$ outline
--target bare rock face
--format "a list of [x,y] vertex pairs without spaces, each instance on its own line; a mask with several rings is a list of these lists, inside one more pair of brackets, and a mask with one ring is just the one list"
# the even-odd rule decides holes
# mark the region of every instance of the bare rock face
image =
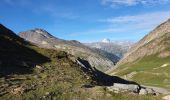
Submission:
[[28,31],[19,33],[19,36],[30,42],[34,43],[34,44],[44,48],[56,49],[64,51],[77,57],[79,57],[83,59],[88,61],[92,67],[95,67],[101,71],[106,71],[111,68],[114,67],[114,63],[112,61],[98,53],[97,51],[86,46],[75,40],[73,40],[69,41],[60,39],[53,36],[46,31],[42,29],[35,29]]
[[[163,42],[165,39],[165,38],[170,36],[170,18],[169,20],[163,23],[157,27],[147,35],[141,40],[137,43],[129,50],[118,64],[118,66],[126,63],[132,62],[145,56],[156,54],[156,53],[161,52],[160,55],[160,57],[166,57],[170,55],[168,51],[164,52],[165,49],[169,47],[169,45],[167,45]],[[165,41],[168,43],[170,43],[170,41],[168,40]]]

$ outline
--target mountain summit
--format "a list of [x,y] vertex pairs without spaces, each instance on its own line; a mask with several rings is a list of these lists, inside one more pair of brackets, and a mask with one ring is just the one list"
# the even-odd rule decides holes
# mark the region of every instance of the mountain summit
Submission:
[[103,43],[110,43],[111,41],[112,40],[106,38],[101,41]]
[[40,47],[52,49],[55,49],[65,51],[68,53],[81,58],[88,61],[92,67],[94,67],[100,70],[101,71],[106,71],[111,68],[114,67],[114,63],[110,60],[96,51],[95,49],[92,49],[79,42],[75,40],[73,40],[69,41],[57,38],[53,36],[49,33],[46,31],[42,29],[34,29],[32,30],[27,31],[23,32],[20,32],[19,35],[21,37],[28,41],[29,41],[39,46]]

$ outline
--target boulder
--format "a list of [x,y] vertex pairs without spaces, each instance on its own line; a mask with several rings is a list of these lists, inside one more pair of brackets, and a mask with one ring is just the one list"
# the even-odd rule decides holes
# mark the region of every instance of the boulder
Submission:
[[144,95],[154,95],[159,94],[151,88],[145,87],[141,87],[141,90],[140,88],[139,94]]
[[126,84],[114,83],[114,85],[113,86],[122,90],[129,90],[127,91],[138,93],[138,92],[140,88],[140,86],[135,84]]
[[112,91],[117,93],[122,92],[127,92],[125,91],[129,92],[138,93],[140,88],[140,86],[135,84],[124,84],[118,83],[114,83],[114,85],[109,87],[108,88],[109,91]]
[[146,89],[145,88],[141,88],[139,92],[140,95],[147,95],[148,93]]
[[155,95],[157,93],[151,88],[146,88],[147,93],[151,95]]

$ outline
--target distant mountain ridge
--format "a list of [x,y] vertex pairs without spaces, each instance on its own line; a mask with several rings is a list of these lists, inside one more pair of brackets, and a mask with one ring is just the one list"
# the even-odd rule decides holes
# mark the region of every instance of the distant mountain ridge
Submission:
[[106,39],[104,39],[100,42],[106,43],[110,43],[111,42],[110,39],[104,38]]
[[85,43],[85,45],[90,46],[88,47],[100,49],[109,53],[112,53],[114,55],[119,56],[117,57],[122,58],[125,53],[129,50],[134,43],[135,42],[129,41],[112,41],[109,39],[103,39],[102,41],[98,42],[89,43]]
[[36,29],[38,28],[31,30],[23,32],[20,32],[19,35],[21,37],[28,41],[29,41],[41,47],[46,48],[51,48],[65,51],[71,54],[86,60],[90,63],[92,67],[96,67],[98,69],[102,71],[106,71],[111,68],[114,67],[114,63],[112,61],[98,53],[95,49],[92,49],[79,42],[75,40],[73,40],[69,41],[57,38],[53,36],[49,33],[42,29]]

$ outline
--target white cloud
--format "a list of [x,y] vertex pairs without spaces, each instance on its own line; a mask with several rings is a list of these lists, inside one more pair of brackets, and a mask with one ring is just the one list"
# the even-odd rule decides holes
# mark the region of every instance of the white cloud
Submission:
[[143,5],[154,5],[163,4],[170,3],[170,0],[102,0],[102,4],[106,5],[110,5],[111,7],[124,6],[131,6],[140,5],[138,4]]
[[133,35],[136,34],[140,35],[140,33],[145,34],[146,34],[153,29],[158,25],[162,23],[170,18],[170,11],[166,11],[162,12],[156,12],[148,13],[137,15],[129,15],[116,17],[105,19],[100,20],[99,22],[103,23],[101,24],[108,26],[102,29],[92,29],[87,31],[74,33],[68,34],[71,36],[75,36],[95,34],[120,34],[118,33],[125,34],[129,34]]
[[153,28],[158,25],[162,22],[163,22],[170,18],[170,11],[166,11],[162,12],[156,12],[148,13],[137,15],[132,15],[122,16],[110,18],[102,20],[100,21],[105,22],[115,25],[118,25],[130,27],[130,26],[134,28],[144,29],[147,28]]

